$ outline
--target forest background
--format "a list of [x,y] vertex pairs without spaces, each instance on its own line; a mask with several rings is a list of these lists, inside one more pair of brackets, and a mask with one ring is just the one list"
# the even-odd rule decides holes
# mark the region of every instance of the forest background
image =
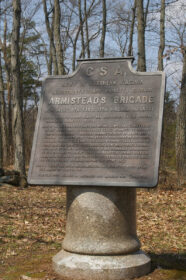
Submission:
[[44,0],[40,1],[32,0],[0,0],[0,112],[1,116],[0,123],[0,168],[12,166],[24,176],[29,163],[33,136],[41,89],[42,79],[48,75],[65,75],[75,70],[77,66],[76,59],[81,58],[118,57],[134,56],[133,67],[139,71],[165,71],[167,78],[167,84],[165,98],[165,104],[162,139],[161,160],[160,165],[163,172],[169,170],[177,170],[179,184],[184,184],[186,176],[186,57],[186,6],[183,0],[118,0],[114,1],[108,0]]
[[[143,280],[186,279],[185,238],[184,224],[185,220],[185,193],[184,188],[186,181],[186,9],[185,0],[41,0],[0,0],[0,280],[56,280],[60,279],[52,272],[51,259],[61,248],[61,243],[64,237],[66,219],[65,215],[66,189],[62,187],[38,187],[32,186],[25,188],[2,183],[3,178],[12,176],[3,176],[3,172],[17,171],[21,176],[17,184],[26,186],[26,177],[30,156],[33,136],[41,91],[42,80],[48,75],[66,75],[74,71],[77,66],[77,59],[82,58],[117,57],[134,56],[133,68],[139,71],[153,72],[158,70],[165,71],[167,79],[165,99],[160,168],[160,178],[158,187],[154,190],[142,189],[137,189],[137,231],[143,250],[149,254],[152,260],[152,274],[139,278]],[[161,268],[175,269],[165,271]]]

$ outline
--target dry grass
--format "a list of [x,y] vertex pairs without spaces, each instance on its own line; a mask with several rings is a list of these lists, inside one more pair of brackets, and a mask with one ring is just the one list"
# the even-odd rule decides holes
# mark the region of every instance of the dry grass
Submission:
[[[65,188],[59,187],[31,187],[20,190],[19,188],[8,186],[0,186],[0,262],[1,266],[0,271],[0,277],[4,280],[18,280],[22,274],[28,277],[53,280],[58,278],[53,272],[51,268],[51,257],[60,250],[65,231]],[[181,255],[185,252],[185,240],[186,240],[184,224],[185,220],[185,209],[186,193],[183,188],[175,190],[158,189],[150,191],[144,190],[139,190],[137,194],[137,213],[138,235],[141,241],[143,250],[157,255],[163,253]],[[139,279],[186,279],[179,276],[160,276],[166,274],[161,270],[156,270],[148,276],[142,277]]]

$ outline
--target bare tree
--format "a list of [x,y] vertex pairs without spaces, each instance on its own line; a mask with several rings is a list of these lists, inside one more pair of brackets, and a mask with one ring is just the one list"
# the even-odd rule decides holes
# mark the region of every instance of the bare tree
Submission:
[[[44,9],[45,22],[48,35],[50,43],[50,65],[48,70],[49,74],[52,74],[52,68],[51,66],[52,64],[54,69],[53,74],[56,75],[58,74],[58,69],[56,55],[56,51],[54,42],[53,29],[53,19],[51,25],[49,19],[49,14],[54,12],[54,9],[51,9],[50,13],[47,9],[47,7],[46,0],[43,0],[43,11]],[[52,18],[54,19],[54,15]]]
[[84,34],[83,25],[85,20],[82,19],[82,13],[81,0],[78,0],[78,4],[79,16],[80,34],[81,32],[81,53],[80,57],[85,58],[85,47],[84,38]]
[[137,11],[138,29],[138,62],[137,69],[140,71],[146,71],[146,63],[145,46],[145,20],[144,15],[143,0],[138,0],[137,3]]
[[128,56],[132,56],[133,54],[133,43],[134,27],[135,23],[136,13],[137,0],[134,0],[134,6],[132,8],[132,17],[130,29],[129,42],[128,52]]
[[[165,47],[165,0],[161,0],[160,20],[160,43],[158,53],[158,69],[159,71],[163,71],[164,70],[163,59],[163,55]],[[166,151],[166,147],[165,145],[166,141],[165,126],[166,126],[165,119],[166,114],[164,114],[163,121],[162,139],[161,140],[161,169],[164,170],[165,168]],[[166,121],[167,123],[167,120]]]
[[61,40],[60,30],[61,16],[61,10],[59,0],[54,0],[54,38],[56,50],[57,61],[58,69],[58,74],[61,75],[65,74],[64,61],[64,57],[62,45]]
[[149,11],[150,0],[147,0],[144,13],[144,28],[146,28],[147,24],[147,18]]
[[[82,19],[82,24],[80,24],[80,20],[77,27],[77,24],[72,32],[71,30],[72,35],[68,30],[68,35],[70,39],[72,46],[73,51],[72,60],[72,70],[74,71],[76,67],[76,57],[77,47],[79,35],[81,31],[81,25],[85,24],[84,23],[89,17],[94,9],[95,5],[96,7],[95,0],[92,0],[89,7],[87,8],[86,6],[86,13]],[[92,39],[93,40],[96,36],[97,32],[96,31],[89,39],[89,35],[86,35],[86,41],[85,50],[87,45],[89,49],[90,47],[90,45],[89,45]],[[76,13],[74,8],[73,13],[73,14],[79,17],[79,8],[78,6],[78,12]],[[82,57],[82,49],[81,52],[80,57]],[[75,34],[74,38],[73,39],[73,34]]]
[[182,184],[186,183],[186,46],[183,46],[183,67],[182,76],[181,89],[179,105],[177,115],[176,139],[176,153],[177,171],[180,183],[181,184]]
[[4,85],[2,69],[1,60],[1,48],[0,50],[0,108],[1,106],[0,110],[1,122],[0,121],[1,131],[1,136],[2,142],[1,140],[2,148],[2,152],[3,164],[7,164],[8,149],[7,144],[7,138],[6,121],[6,107],[4,95]]
[[87,6],[86,2],[88,1],[84,0],[84,7],[85,23],[86,39],[86,43],[87,55],[89,59],[90,57],[90,49],[89,34],[88,19],[87,10]]
[[104,57],[105,41],[106,34],[107,18],[107,13],[106,0],[102,0],[102,32],[100,42],[100,51],[99,53],[100,57]]
[[161,0],[161,4],[160,21],[160,44],[158,54],[158,69],[159,71],[163,71],[164,67],[163,66],[163,55],[165,47],[165,0]]
[[0,37],[0,47],[3,55],[4,63],[5,75],[4,75],[6,78],[6,85],[8,104],[8,128],[7,135],[8,151],[9,165],[10,163],[10,158],[12,157],[13,147],[12,126],[12,93],[11,74],[11,64],[9,52],[10,52],[10,48],[7,41],[7,24],[6,13],[4,16],[4,23],[3,38],[3,42]]
[[0,169],[3,168],[3,139],[2,118],[2,96],[4,96],[4,92],[3,81],[2,73],[1,58],[1,48],[0,51],[0,114],[1,118],[0,125]]
[[3,81],[2,73],[1,58],[1,50],[0,48],[0,114],[1,118],[0,127],[0,169],[3,168],[3,139],[2,124],[2,103],[1,98],[2,100],[1,96],[5,95],[4,94]]
[[[0,126],[0,169],[4,168],[3,167],[3,153],[2,142],[2,138],[1,125]],[[0,110],[1,112],[1,107]]]
[[20,0],[12,0],[13,8],[13,24],[11,42],[11,61],[12,83],[13,105],[13,128],[15,141],[15,145],[14,149],[15,153],[15,159],[14,165],[15,169],[19,171],[21,175],[25,176],[25,164],[24,141],[23,123],[22,108],[22,97],[20,89],[20,64],[19,51],[20,31],[21,9],[21,5]]

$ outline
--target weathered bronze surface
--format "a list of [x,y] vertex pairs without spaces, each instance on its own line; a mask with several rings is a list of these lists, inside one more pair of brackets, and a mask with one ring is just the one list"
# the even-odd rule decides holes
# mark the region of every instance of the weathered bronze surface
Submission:
[[130,187],[152,187],[157,185],[163,108],[165,77],[162,72],[152,73],[140,73],[133,70],[131,66],[131,59],[104,59],[100,60],[85,60],[80,62],[77,71],[68,76],[51,76],[44,80],[39,112],[35,132],[28,179],[30,184],[51,185],[125,186]]

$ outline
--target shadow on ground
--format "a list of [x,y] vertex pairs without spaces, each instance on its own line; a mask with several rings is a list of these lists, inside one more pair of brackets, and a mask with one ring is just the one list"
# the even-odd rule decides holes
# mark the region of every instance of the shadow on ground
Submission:
[[153,269],[160,267],[163,268],[168,269],[185,270],[186,272],[186,254],[171,254],[167,253],[163,254],[156,254],[152,252],[148,252],[149,257],[151,258],[152,266]]

